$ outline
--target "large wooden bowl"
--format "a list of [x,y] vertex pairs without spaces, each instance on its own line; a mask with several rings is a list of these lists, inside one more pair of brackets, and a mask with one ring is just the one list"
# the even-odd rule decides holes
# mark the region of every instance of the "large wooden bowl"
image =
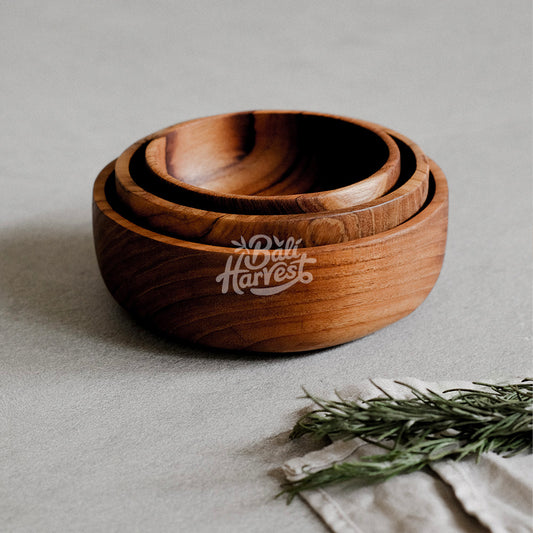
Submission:
[[[177,189],[182,203],[207,210],[244,214],[274,214],[312,212],[346,208],[376,199],[391,189],[397,180],[400,169],[400,156],[397,146],[382,127],[368,122],[336,116],[303,112],[277,111],[254,111],[213,116],[186,122],[153,134],[146,148],[146,161],[153,174],[154,186],[161,186],[158,196],[165,197],[169,189]],[[117,161],[120,167],[131,152],[127,152]]]
[[399,147],[401,164],[401,171],[395,186],[388,194],[371,202],[345,209],[320,212],[278,215],[256,215],[223,213],[182,205],[179,188],[167,193],[167,199],[161,198],[150,190],[158,191],[153,186],[153,177],[145,166],[144,145],[136,150],[127,150],[115,169],[117,194],[132,219],[153,230],[177,237],[220,246],[229,246],[244,239],[247,243],[254,235],[263,234],[277,237],[278,241],[285,242],[291,237],[301,241],[300,247],[338,243],[364,237],[385,231],[402,223],[416,213],[426,200],[428,187],[429,167],[427,159],[419,147],[404,136],[392,131],[387,131]]
[[447,228],[448,191],[444,175],[434,163],[430,163],[432,174],[428,199],[418,214],[399,226],[382,233],[345,243],[295,250],[253,251],[199,244],[162,235],[132,222],[121,213],[115,190],[114,163],[110,163],[99,175],[94,186],[93,219],[96,253],[103,278],[114,298],[141,321],[172,336],[214,347],[273,352],[291,352],[318,349],[346,342],[373,332],[408,315],[426,298],[437,280],[444,257]]

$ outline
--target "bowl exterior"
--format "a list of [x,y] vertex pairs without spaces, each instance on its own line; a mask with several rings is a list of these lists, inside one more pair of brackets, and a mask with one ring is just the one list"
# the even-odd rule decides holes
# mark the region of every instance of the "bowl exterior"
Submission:
[[[431,164],[436,186],[433,198],[418,215],[398,227],[376,235],[340,244],[300,249],[287,249],[275,260],[272,252],[259,252],[259,260],[251,251],[203,245],[164,236],[138,226],[118,214],[106,200],[104,185],[113,172],[113,163],[106,167],[95,182],[93,208],[94,241],[101,274],[113,297],[127,310],[147,325],[177,338],[218,348],[270,352],[293,352],[319,349],[347,342],[371,333],[406,316],[419,306],[432,289],[439,275],[444,257],[447,230],[448,192],[445,177],[435,164]],[[270,284],[263,283],[263,292],[253,283],[257,272],[268,273],[256,267],[261,262],[271,275]],[[297,279],[288,282],[287,270],[290,265]],[[285,275],[276,276],[274,271],[285,268]]]

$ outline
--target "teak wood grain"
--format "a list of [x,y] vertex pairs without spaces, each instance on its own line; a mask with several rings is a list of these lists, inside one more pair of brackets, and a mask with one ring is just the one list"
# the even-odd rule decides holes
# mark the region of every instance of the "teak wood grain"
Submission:
[[[107,166],[99,175],[94,186],[93,219],[96,252],[103,279],[116,300],[145,324],[178,338],[219,348],[277,352],[289,352],[318,349],[346,342],[368,334],[409,314],[426,298],[437,280],[443,260],[446,242],[448,197],[446,180],[441,170],[431,161],[430,192],[426,203],[418,214],[397,227],[375,235],[339,244],[306,248],[305,254],[316,261],[306,266],[313,279],[308,283],[298,283],[277,294],[261,297],[246,291],[241,295],[231,290],[224,294],[217,279],[230,261],[243,254],[247,257],[253,252],[190,242],[160,234],[130,221],[120,213],[114,188],[114,162]],[[269,261],[275,252],[263,251],[264,259]]]
[[275,214],[313,212],[346,208],[371,201],[381,196],[394,186],[400,171],[400,156],[396,145],[381,126],[364,121],[331,115],[302,112],[276,111],[255,111],[212,116],[176,125],[164,134],[155,134],[145,150],[148,167],[153,173],[153,180],[161,183],[163,192],[175,188],[183,199],[180,203],[207,210],[245,214]]
[[429,165],[425,156],[419,147],[404,136],[392,131],[387,132],[399,146],[401,169],[396,186],[388,194],[371,202],[350,208],[338,210],[287,215],[252,215],[214,212],[180,204],[180,193],[167,195],[168,200],[159,197],[149,191],[151,173],[147,173],[142,146],[136,149],[129,148],[118,161],[115,169],[117,194],[134,218],[153,230],[189,240],[222,246],[232,246],[231,242],[238,242],[243,238],[247,241],[257,234],[276,236],[282,242],[292,237],[302,240],[300,246],[315,246],[348,241],[382,232],[401,224],[415,214],[425,202],[428,188]]

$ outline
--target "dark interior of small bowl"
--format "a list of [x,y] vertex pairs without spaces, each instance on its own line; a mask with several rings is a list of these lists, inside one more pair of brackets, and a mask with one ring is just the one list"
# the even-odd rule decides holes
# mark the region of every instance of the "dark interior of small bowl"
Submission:
[[369,177],[385,164],[389,156],[388,146],[377,134],[358,125],[341,119],[325,116],[294,113],[271,113],[259,112],[207,118],[184,125],[167,135],[164,165],[171,176],[190,185],[203,188],[217,193],[266,196],[299,194],[340,188]]

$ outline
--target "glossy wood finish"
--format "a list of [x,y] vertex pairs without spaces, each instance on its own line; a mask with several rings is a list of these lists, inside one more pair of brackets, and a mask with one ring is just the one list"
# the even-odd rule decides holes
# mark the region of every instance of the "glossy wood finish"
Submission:
[[155,134],[146,147],[146,161],[153,174],[151,181],[155,185],[160,184],[163,198],[171,188],[178,189],[182,203],[206,210],[244,214],[274,214],[312,212],[346,208],[371,201],[383,195],[394,186],[400,171],[399,153],[396,145],[382,127],[368,122],[331,115],[283,111],[254,111],[208,117],[176,125],[163,135]]
[[[147,227],[171,235],[189,240],[222,246],[232,246],[232,241],[239,241],[243,237],[247,241],[257,234],[275,235],[279,239],[285,241],[289,238],[302,239],[300,246],[313,246],[337,243],[364,237],[385,231],[402,223],[416,213],[424,203],[427,195],[429,167],[426,157],[418,146],[404,136],[392,131],[386,131],[399,146],[402,167],[396,187],[384,196],[371,202],[350,208],[322,212],[285,215],[252,215],[214,212],[180,204],[179,192],[173,197],[173,201],[163,199],[148,191],[151,175],[145,168],[145,158],[143,146],[133,150],[126,151],[116,168],[116,185],[119,198],[128,208],[130,215]],[[143,188],[138,183],[144,184]]]
[[[417,215],[397,227],[379,234],[339,244],[307,248],[304,252],[311,261],[305,268],[312,276],[310,283],[298,283],[277,294],[262,297],[246,291],[241,295],[231,290],[224,295],[216,278],[225,271],[229,261],[243,254],[247,258],[252,252],[195,243],[163,235],[140,226],[117,212],[113,162],[101,172],[94,185],[93,219],[96,253],[103,278],[115,299],[144,323],[178,338],[215,347],[260,351],[287,352],[317,349],[343,343],[368,334],[409,314],[425,299],[437,280],[444,256],[446,239],[448,196],[445,176],[434,163],[430,163],[433,176],[427,202]],[[273,260],[275,252],[266,250],[260,254],[267,260]]]

